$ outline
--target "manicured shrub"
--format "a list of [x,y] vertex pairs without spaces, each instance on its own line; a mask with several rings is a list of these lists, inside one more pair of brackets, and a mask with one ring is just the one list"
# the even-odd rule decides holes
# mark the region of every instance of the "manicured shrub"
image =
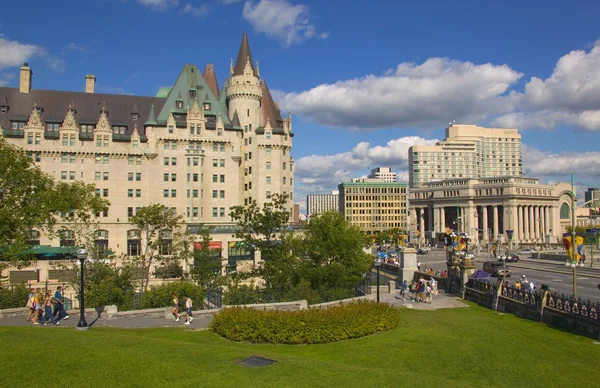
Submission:
[[6,287],[0,286],[0,309],[17,308],[26,306],[29,292],[27,287],[22,284],[11,286]]
[[224,337],[236,341],[245,341],[259,343],[290,344],[311,344],[326,343],[365,336],[380,331],[392,329],[398,325],[400,317],[400,310],[387,304],[381,304],[371,301],[356,301],[326,308],[310,308],[305,310],[293,311],[261,310],[243,307],[237,307],[227,308],[216,314],[211,325],[212,330]]

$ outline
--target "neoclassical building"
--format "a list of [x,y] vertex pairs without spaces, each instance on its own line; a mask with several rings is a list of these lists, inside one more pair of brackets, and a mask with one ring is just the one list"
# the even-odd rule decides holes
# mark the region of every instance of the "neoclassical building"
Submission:
[[[96,185],[96,194],[109,200],[111,205],[108,211],[97,215],[100,226],[96,238],[97,242],[116,253],[139,254],[141,237],[139,231],[133,229],[127,220],[142,206],[158,203],[184,216],[191,231],[210,225],[215,227],[214,243],[222,247],[224,259],[245,256],[231,243],[232,222],[228,214],[232,206],[245,205],[256,199],[260,207],[276,192],[290,195],[289,210],[293,214],[294,159],[291,154],[293,136],[291,116],[282,117],[265,81],[252,57],[246,34],[244,33],[236,61],[232,61],[224,84],[219,87],[215,70],[209,63],[202,72],[196,65],[186,64],[172,87],[160,91],[157,97],[95,94],[95,76],[86,75],[84,91],[64,91],[32,89],[32,70],[26,63],[20,70],[19,88],[0,87],[0,132],[9,142],[22,148],[42,170],[58,180],[69,181],[79,180]],[[71,245],[75,236],[67,229],[57,240],[51,240],[32,230],[31,244]]]
[[420,239],[423,243],[428,236],[439,236],[445,233],[446,229],[467,233],[482,243],[495,242],[499,240],[508,241],[506,230],[513,230],[513,243],[556,243],[562,241],[562,234],[565,226],[571,223],[571,186],[565,182],[552,185],[540,184],[539,179],[516,177],[495,177],[475,179],[451,179],[426,183],[420,188],[411,189],[409,194],[411,213],[411,232],[419,231]]

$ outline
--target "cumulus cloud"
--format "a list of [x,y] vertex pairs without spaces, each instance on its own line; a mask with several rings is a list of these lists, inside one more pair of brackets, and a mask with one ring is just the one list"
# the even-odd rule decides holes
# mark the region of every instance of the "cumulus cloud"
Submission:
[[137,0],[138,3],[142,5],[151,9],[158,10],[165,10],[169,8],[177,6],[180,2],[177,0]]
[[191,15],[197,17],[203,17],[208,13],[209,9],[207,5],[205,4],[198,6],[193,6],[190,4],[185,4],[182,10],[183,13]]
[[337,185],[354,177],[359,177],[368,173],[370,168],[381,166],[390,167],[398,174],[401,181],[408,181],[408,149],[413,145],[430,145],[436,143],[440,140],[432,139],[426,139],[416,136],[410,136],[389,140],[386,145],[372,145],[367,142],[359,142],[351,151],[330,155],[311,155],[297,159],[295,163],[296,190],[295,199],[302,201],[308,193],[326,193],[337,188]]
[[582,152],[567,151],[563,152],[545,152],[531,146],[523,145],[523,161],[524,175],[527,176],[544,178],[561,177],[568,176],[572,171],[578,176],[583,176],[595,178],[600,178],[600,171],[597,167],[600,159],[600,151]]
[[512,111],[512,99],[504,93],[523,75],[506,65],[478,64],[453,60],[446,58],[431,58],[421,64],[403,63],[381,76],[369,75],[362,78],[340,81],[334,84],[323,84],[303,92],[285,94],[280,100],[280,104],[284,110],[289,110],[322,125],[360,130],[368,130],[380,128],[391,128],[440,127],[452,120],[464,122],[480,122],[491,116]]
[[596,41],[594,45],[589,51],[575,50],[561,57],[557,62],[550,77],[544,80],[534,76],[526,84],[523,93],[514,93],[511,97],[519,111],[503,115],[493,122],[500,125],[508,125],[520,128],[531,128],[552,129],[563,126],[574,126],[582,129],[595,131],[600,129],[600,41]]
[[286,47],[316,37],[323,39],[328,37],[328,33],[318,33],[316,28],[312,21],[308,8],[302,4],[293,5],[285,0],[259,0],[255,3],[251,0],[247,0],[244,4],[242,15],[253,27],[257,32],[265,34],[280,41]]
[[20,43],[20,42],[7,39],[2,35],[0,35],[0,70],[5,68],[19,66],[35,57],[42,57],[47,55],[46,50],[42,47],[36,45]]

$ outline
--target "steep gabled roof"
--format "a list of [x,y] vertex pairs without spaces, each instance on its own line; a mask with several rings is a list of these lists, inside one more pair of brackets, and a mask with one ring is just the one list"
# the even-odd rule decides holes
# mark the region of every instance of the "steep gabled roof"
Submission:
[[219,98],[219,91],[217,79],[216,74],[214,68],[212,64],[207,64],[204,70],[203,77],[208,86],[213,94],[216,98]]
[[281,128],[282,124],[281,123],[283,120],[281,116],[280,111],[273,99],[270,92],[265,80],[263,79],[259,82],[262,90],[262,97],[261,114],[260,127],[264,127],[269,119],[272,128]]
[[246,32],[244,32],[238,54],[236,62],[234,69],[233,75],[243,74],[248,58],[249,58],[250,64],[252,68],[254,76],[257,76],[257,74],[252,57],[250,49]]

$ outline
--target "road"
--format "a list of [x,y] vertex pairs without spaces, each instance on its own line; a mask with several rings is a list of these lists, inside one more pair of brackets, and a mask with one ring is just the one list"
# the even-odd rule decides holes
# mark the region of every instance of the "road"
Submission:
[[[512,282],[516,281],[522,275],[526,275],[529,281],[533,281],[538,290],[542,284],[547,284],[551,290],[560,294],[571,295],[573,290],[572,285],[572,278],[573,271],[560,262],[548,262],[522,258],[518,263],[507,263],[507,266],[511,268],[512,275],[508,280]],[[600,302],[600,289],[597,288],[600,281],[600,264],[595,264],[599,268],[577,267],[577,297],[594,302]],[[432,251],[426,255],[418,255],[417,259],[421,262],[421,269],[432,268],[435,270],[446,270],[445,251]],[[482,269],[483,262],[487,260],[487,255],[476,255],[476,269]]]

